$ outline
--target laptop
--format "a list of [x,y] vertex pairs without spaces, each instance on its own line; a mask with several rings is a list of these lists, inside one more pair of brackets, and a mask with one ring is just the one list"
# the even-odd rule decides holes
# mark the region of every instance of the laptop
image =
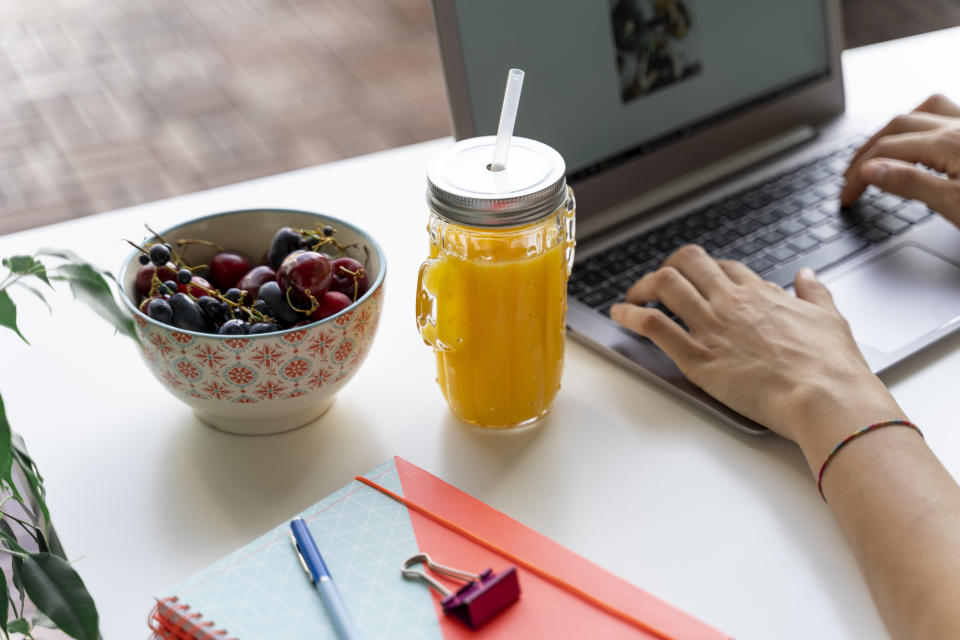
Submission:
[[515,134],[546,142],[562,153],[577,200],[577,255],[569,285],[569,333],[652,382],[743,431],[760,435],[767,430],[723,405],[686,380],[669,358],[649,341],[615,324],[608,310],[641,275],[656,268],[677,246],[699,243],[714,256],[741,260],[765,278],[789,289],[796,271],[808,265],[827,283],[873,371],[879,373],[960,327],[960,231],[921,204],[870,189],[856,206],[842,211],[837,200],[849,158],[867,136],[845,117],[840,59],[842,32],[838,1],[749,0],[603,0],[558,3],[545,0],[432,0],[456,139],[495,133],[507,70],[515,66],[527,72]]

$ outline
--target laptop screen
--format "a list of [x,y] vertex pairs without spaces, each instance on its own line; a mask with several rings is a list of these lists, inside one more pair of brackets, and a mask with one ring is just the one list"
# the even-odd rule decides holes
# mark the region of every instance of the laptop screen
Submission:
[[821,1],[771,0],[594,0],[590,2],[539,2],[508,0],[454,0],[469,99],[478,135],[495,134],[507,69],[518,66],[526,73],[515,133],[551,144],[566,158],[568,174],[575,179],[648,152],[700,128],[830,73],[824,7]]

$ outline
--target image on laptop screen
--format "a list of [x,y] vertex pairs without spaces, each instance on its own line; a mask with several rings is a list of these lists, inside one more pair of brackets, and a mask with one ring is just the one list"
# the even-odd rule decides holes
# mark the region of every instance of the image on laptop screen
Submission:
[[827,75],[829,63],[823,2],[797,2],[793,0],[596,0],[592,2],[567,3],[455,0],[469,99],[478,135],[495,134],[507,68],[521,67],[527,74],[515,133],[551,144],[565,157],[569,174],[577,177],[648,151],[746,107]]

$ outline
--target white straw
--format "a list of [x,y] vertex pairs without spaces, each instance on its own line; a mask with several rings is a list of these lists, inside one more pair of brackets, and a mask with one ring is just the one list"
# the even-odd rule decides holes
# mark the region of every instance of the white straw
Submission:
[[517,115],[524,74],[522,70],[514,68],[509,71],[502,107],[493,159],[489,168],[493,171],[501,171],[505,169],[508,153]]

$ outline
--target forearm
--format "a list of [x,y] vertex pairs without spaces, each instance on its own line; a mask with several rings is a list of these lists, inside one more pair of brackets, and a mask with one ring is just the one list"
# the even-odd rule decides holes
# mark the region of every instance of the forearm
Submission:
[[[915,430],[897,425],[869,432],[854,440],[836,454],[823,476],[823,492],[856,558],[887,627],[895,638],[917,639],[954,637],[960,628],[960,542],[960,488]],[[853,409],[838,409],[840,420],[826,415],[831,404],[826,402],[800,442],[815,477],[828,451],[852,431],[877,421],[905,417],[892,399],[877,393],[875,400]]]

